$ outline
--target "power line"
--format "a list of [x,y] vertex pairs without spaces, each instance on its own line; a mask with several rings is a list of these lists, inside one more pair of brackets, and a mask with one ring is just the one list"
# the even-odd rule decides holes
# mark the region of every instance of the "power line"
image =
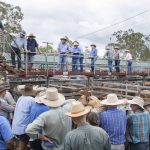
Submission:
[[130,17],[123,20],[124,21],[117,22],[108,26],[102,28],[90,33],[79,36],[78,39],[81,38],[91,35],[96,33],[107,29],[117,25],[123,23],[136,17],[141,15],[150,11],[150,9],[147,10],[142,12]]

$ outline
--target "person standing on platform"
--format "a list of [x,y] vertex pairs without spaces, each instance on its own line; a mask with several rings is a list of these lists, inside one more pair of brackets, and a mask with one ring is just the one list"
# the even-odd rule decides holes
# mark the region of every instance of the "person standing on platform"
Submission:
[[[32,34],[34,33],[30,33],[27,37],[28,37],[27,42],[27,48],[28,52],[27,55],[25,54],[25,63],[27,59],[27,62],[29,63],[28,68],[30,71],[32,69],[33,65],[34,56],[35,56],[37,51],[39,51],[38,46],[38,44],[36,40],[34,35]],[[27,58],[26,57],[27,56]]]
[[16,65],[15,56],[17,56],[18,66],[18,70],[22,69],[21,68],[21,49],[24,49],[24,51],[27,51],[27,44],[26,35],[25,37],[26,33],[27,32],[23,31],[18,35],[10,34],[13,39],[12,43],[11,44],[11,59],[13,67],[16,68]]
[[133,112],[133,114],[129,115],[127,121],[127,130],[128,140],[130,148],[130,150],[148,150],[149,148],[149,144],[150,126],[150,116],[149,112],[145,111],[144,110],[144,101],[141,97],[135,96],[132,100],[128,100],[128,103],[131,104],[130,106]]
[[81,49],[79,46],[79,43],[78,42],[74,42],[73,44],[73,48],[71,48],[72,58],[72,71],[78,71],[78,67],[80,59],[80,55],[82,50]]
[[114,53],[114,57],[115,65],[116,73],[119,73],[120,71],[120,51],[118,46],[115,46],[114,48],[115,52]]
[[107,45],[106,50],[107,50],[104,56],[104,59],[105,57],[108,61],[108,70],[109,70],[108,74],[111,75],[112,75],[112,68],[113,70],[112,66],[114,54],[114,50],[110,49]]
[[94,72],[95,70],[95,63],[97,59],[97,52],[96,45],[95,44],[91,44],[91,49],[90,53],[91,61],[91,71]]
[[127,73],[129,76],[132,72],[132,55],[130,51],[131,50],[126,50],[126,54],[125,59],[127,62]]
[[62,71],[66,71],[66,61],[67,57],[66,59],[68,52],[69,54],[69,45],[67,43],[68,39],[65,35],[65,37],[63,37],[60,39],[61,41],[58,46],[59,59],[59,63],[57,69],[58,70]]

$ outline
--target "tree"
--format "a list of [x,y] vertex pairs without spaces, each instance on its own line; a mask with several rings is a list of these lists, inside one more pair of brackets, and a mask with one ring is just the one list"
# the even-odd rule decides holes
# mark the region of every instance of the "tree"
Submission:
[[121,49],[130,49],[134,57],[134,58],[138,58],[144,60],[146,60],[150,58],[150,51],[149,47],[150,41],[150,35],[146,36],[139,32],[134,32],[134,30],[132,29],[128,29],[127,31],[123,31],[121,30],[113,33],[113,36],[115,36],[117,40],[117,42],[120,46]]
[[21,22],[23,18],[23,13],[21,12],[21,8],[18,6],[14,6],[9,4],[3,3],[5,2],[0,2],[0,18],[3,23],[4,27],[4,28],[6,31],[15,33],[15,32],[17,33],[21,31],[22,30],[21,23]]

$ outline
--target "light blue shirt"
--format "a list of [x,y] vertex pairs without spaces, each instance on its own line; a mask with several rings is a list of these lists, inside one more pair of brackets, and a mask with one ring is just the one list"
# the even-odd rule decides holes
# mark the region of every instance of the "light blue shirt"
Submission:
[[90,54],[91,57],[97,57],[97,49],[96,48],[92,48]]
[[104,56],[105,58],[106,56],[108,60],[113,60],[114,56],[114,50],[107,50]]
[[11,44],[11,46],[15,47],[16,48],[23,49],[21,48],[27,49],[27,40],[24,36],[24,38],[20,38],[20,36],[19,35],[15,36],[17,35],[13,35],[14,39]]
[[60,43],[59,42],[58,48],[58,52],[61,53],[66,53],[69,49],[69,47],[67,43],[64,44]]
[[5,142],[11,140],[13,138],[13,134],[9,123],[7,119],[5,117],[1,116],[0,117],[0,150],[7,150],[8,149]]
[[83,53],[82,50],[82,48],[78,46],[79,47],[74,48],[70,48],[70,51],[73,53],[79,53],[79,54]]
[[30,96],[22,96],[18,99],[15,110],[14,115],[12,126],[12,130],[15,135],[21,135],[25,133],[25,130],[27,126],[30,122],[30,117],[31,107],[34,103],[35,104],[34,98]]

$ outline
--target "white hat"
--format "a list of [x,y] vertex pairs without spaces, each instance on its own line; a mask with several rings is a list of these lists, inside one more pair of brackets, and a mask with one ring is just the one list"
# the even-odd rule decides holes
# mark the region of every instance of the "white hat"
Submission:
[[143,109],[144,109],[143,105],[144,107],[144,101],[141,97],[137,96],[135,96],[135,98],[134,96],[132,100],[128,100],[128,103],[131,104],[135,104],[139,106]]
[[101,101],[101,104],[105,105],[109,105],[112,106],[124,104],[124,100],[119,100],[116,94],[108,94],[107,97],[107,99]]
[[72,103],[72,107],[70,112],[64,114],[68,115],[66,116],[75,117],[79,117],[84,115],[90,112],[91,108],[90,106],[84,107],[84,106],[81,102],[77,101],[73,102]]
[[35,37],[33,38],[37,37],[32,33],[31,33],[26,37]]
[[44,92],[39,93],[39,95],[35,97],[35,101],[38,103],[42,103],[48,106],[53,107],[58,107],[64,104],[65,100],[65,99],[64,95],[60,94],[56,88],[52,87],[48,88],[46,88],[48,89]]

